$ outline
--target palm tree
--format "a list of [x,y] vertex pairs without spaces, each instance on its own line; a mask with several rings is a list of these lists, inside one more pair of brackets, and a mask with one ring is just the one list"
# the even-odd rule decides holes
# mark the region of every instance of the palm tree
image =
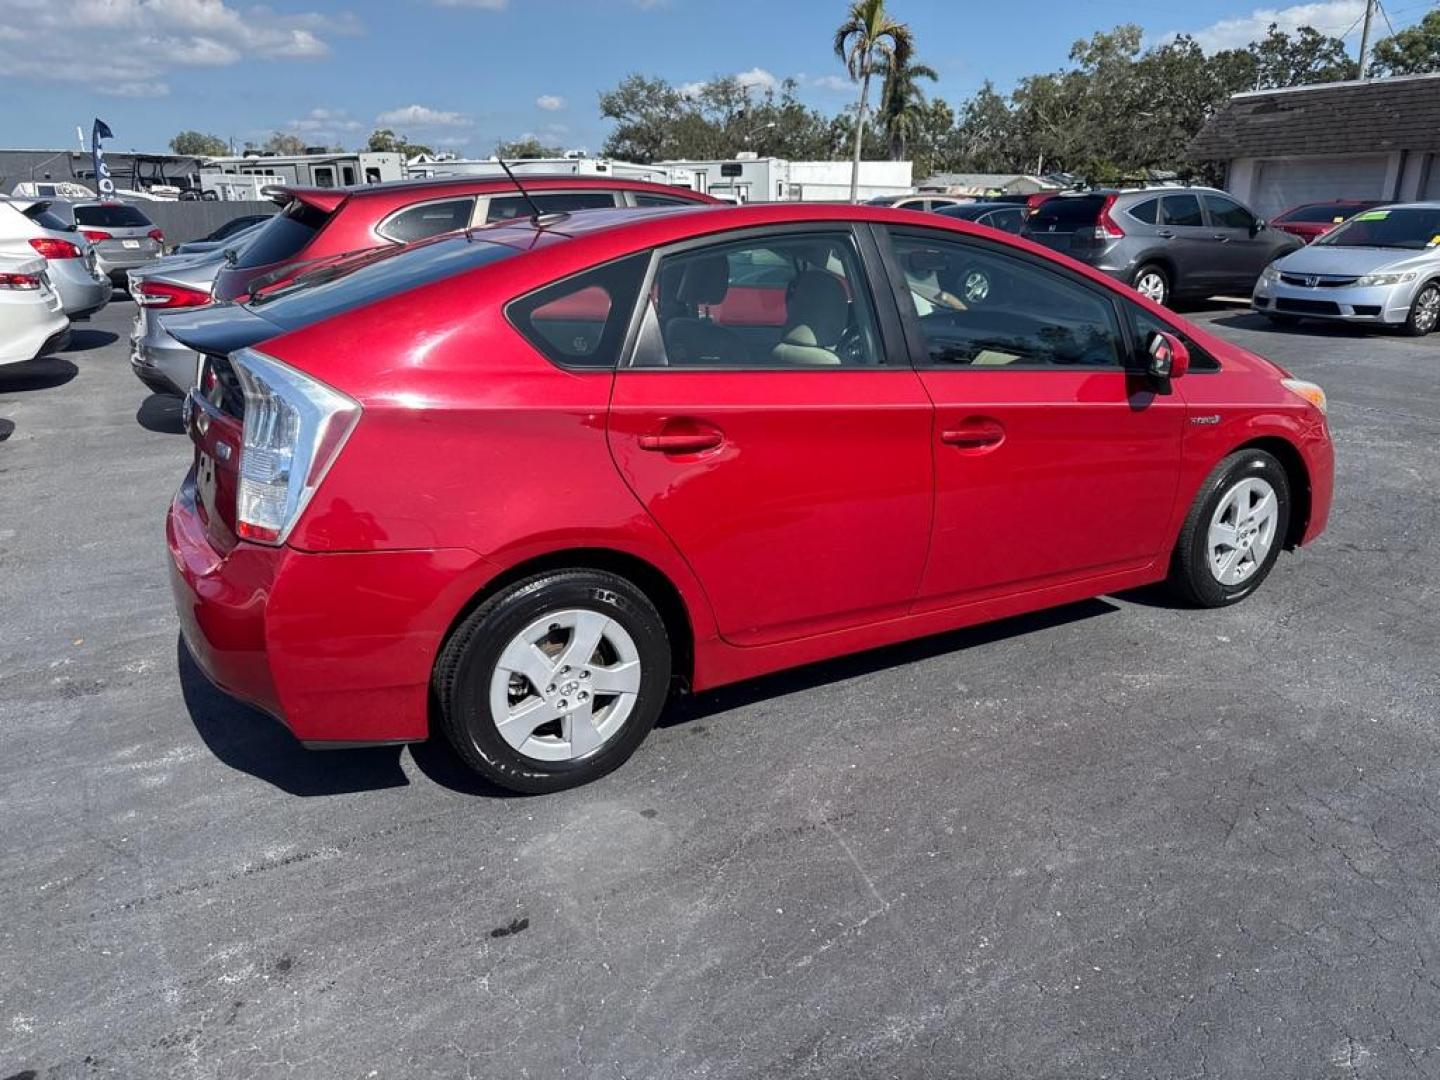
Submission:
[[834,38],[835,54],[845,64],[850,77],[860,86],[856,117],[850,199],[852,203],[858,201],[858,181],[870,81],[874,72],[907,67],[913,50],[913,36],[908,26],[891,18],[885,8],[885,0],[854,0],[845,21],[837,28]]
[[924,93],[916,83],[920,79],[938,80],[938,73],[926,64],[907,62],[902,66],[893,64],[887,67],[881,93],[879,116],[890,144],[892,160],[904,160],[909,140],[918,132],[926,101]]

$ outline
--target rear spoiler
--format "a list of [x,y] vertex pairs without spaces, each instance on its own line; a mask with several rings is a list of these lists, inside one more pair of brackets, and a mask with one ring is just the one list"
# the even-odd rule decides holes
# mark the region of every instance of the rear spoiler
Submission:
[[238,305],[222,304],[188,311],[178,311],[163,316],[162,325],[166,332],[186,347],[202,354],[225,355],[240,349],[251,347],[286,332],[283,328]]
[[291,201],[297,201],[327,214],[333,213],[349,196],[349,192],[343,189],[303,187],[281,185],[265,187],[262,191],[263,195],[283,207]]

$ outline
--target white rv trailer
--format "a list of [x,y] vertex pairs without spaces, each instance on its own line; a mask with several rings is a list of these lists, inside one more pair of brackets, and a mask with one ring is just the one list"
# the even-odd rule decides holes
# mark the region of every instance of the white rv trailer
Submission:
[[200,166],[201,185],[208,190],[217,190],[214,180],[207,189],[204,177],[261,177],[263,185],[288,184],[311,187],[344,187],[405,179],[403,155],[388,152],[322,153],[295,155],[277,155],[257,152],[233,157],[207,158]]
[[[603,158],[565,157],[559,158],[506,160],[506,164],[519,176],[530,174],[596,176],[643,181],[694,189],[694,176],[689,170],[671,165],[645,165]],[[504,169],[496,158],[485,159],[456,159],[412,162],[408,170],[410,176],[418,178],[458,175],[505,177]]]

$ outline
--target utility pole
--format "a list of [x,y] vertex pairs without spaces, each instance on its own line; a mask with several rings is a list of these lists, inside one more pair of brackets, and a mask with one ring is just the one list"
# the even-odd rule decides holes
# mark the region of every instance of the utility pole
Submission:
[[1359,79],[1364,80],[1367,72],[1373,13],[1376,5],[1376,0],[1366,0],[1359,54],[1358,73]]

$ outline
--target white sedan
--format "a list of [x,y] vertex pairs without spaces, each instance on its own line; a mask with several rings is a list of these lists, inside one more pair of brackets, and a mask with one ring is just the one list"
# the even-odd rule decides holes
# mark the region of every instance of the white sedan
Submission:
[[0,255],[0,365],[27,361],[63,346],[69,332],[69,321],[64,313],[60,297],[50,283],[45,259],[38,257],[14,257]]

